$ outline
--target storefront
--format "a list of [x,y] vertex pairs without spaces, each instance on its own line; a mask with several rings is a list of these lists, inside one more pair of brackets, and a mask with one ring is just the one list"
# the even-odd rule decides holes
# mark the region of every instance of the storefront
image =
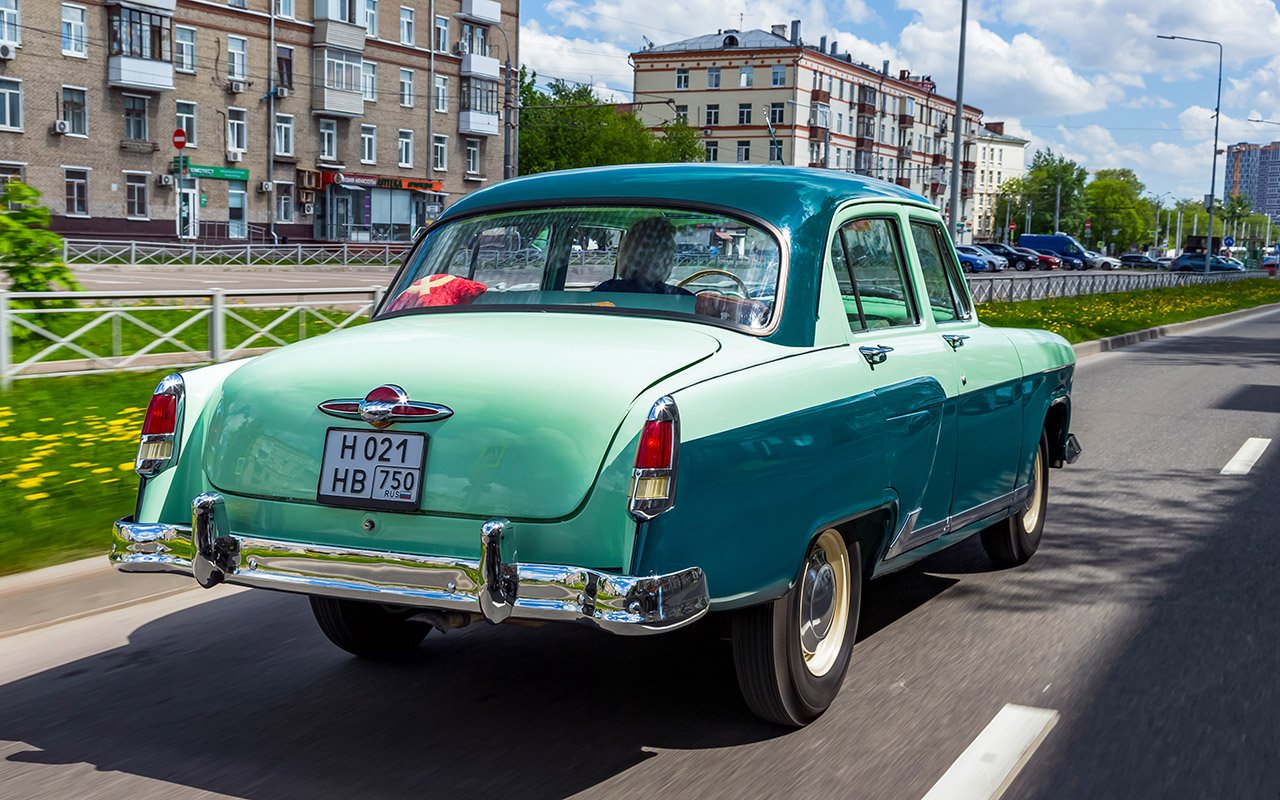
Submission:
[[[247,195],[249,171],[245,169],[198,165],[180,162],[175,158],[174,171],[176,236],[182,239],[207,238],[243,239],[248,236]],[[214,220],[201,220],[209,214],[210,202],[208,187],[201,187],[201,180],[225,181],[225,192],[218,191],[219,200],[225,196],[225,214],[213,211]]]
[[315,208],[316,238],[337,241],[385,242],[409,241],[417,231],[439,215],[444,199],[440,182],[422,179],[336,172],[321,173],[320,207]]

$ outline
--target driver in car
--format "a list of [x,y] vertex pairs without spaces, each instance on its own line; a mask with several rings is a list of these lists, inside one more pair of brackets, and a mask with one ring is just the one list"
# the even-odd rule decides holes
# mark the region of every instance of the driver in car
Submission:
[[664,217],[656,216],[639,220],[632,225],[623,238],[618,248],[616,277],[599,284],[592,290],[598,292],[647,293],[691,296],[691,291],[667,283],[673,269],[676,250],[676,228]]

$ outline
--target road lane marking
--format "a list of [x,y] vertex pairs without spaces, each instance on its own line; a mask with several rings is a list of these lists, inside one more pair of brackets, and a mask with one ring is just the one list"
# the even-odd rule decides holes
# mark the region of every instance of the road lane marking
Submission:
[[1056,710],[1006,704],[925,796],[923,800],[994,800],[1002,795],[1060,717]]
[[1249,473],[1254,465],[1260,458],[1271,442],[1271,439],[1254,437],[1247,440],[1221,471],[1221,475],[1245,475]]

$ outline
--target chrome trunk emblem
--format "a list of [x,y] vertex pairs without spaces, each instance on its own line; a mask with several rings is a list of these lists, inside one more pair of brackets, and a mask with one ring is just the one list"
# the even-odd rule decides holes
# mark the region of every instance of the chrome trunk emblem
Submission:
[[385,428],[396,422],[422,422],[443,420],[453,414],[452,409],[442,405],[411,401],[403,388],[393,384],[385,384],[372,390],[362,399],[336,399],[323,402],[318,407],[321,411],[332,416],[348,419],[361,419],[378,429]]

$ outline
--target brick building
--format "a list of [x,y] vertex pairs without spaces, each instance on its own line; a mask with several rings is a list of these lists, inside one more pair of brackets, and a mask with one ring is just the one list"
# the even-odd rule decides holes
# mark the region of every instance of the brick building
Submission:
[[[887,61],[878,70],[853,58],[824,36],[815,44],[802,40],[799,20],[789,25],[773,25],[771,30],[727,30],[633,52],[635,101],[644,102],[639,113],[651,128],[677,117],[702,131],[708,161],[772,163],[843,170],[890,181],[924,194],[946,212],[949,206],[952,135],[955,101],[939,95],[930,76],[914,76],[904,70],[892,75]],[[962,144],[962,216],[972,229],[976,139],[981,110],[966,105],[964,111],[965,138]]]
[[[98,238],[272,240],[403,240],[456,197],[503,176],[502,59],[518,65],[518,0],[0,0],[0,174],[18,177],[41,191],[55,215],[55,229],[67,235]],[[177,127],[186,131],[185,165],[170,140]]]

